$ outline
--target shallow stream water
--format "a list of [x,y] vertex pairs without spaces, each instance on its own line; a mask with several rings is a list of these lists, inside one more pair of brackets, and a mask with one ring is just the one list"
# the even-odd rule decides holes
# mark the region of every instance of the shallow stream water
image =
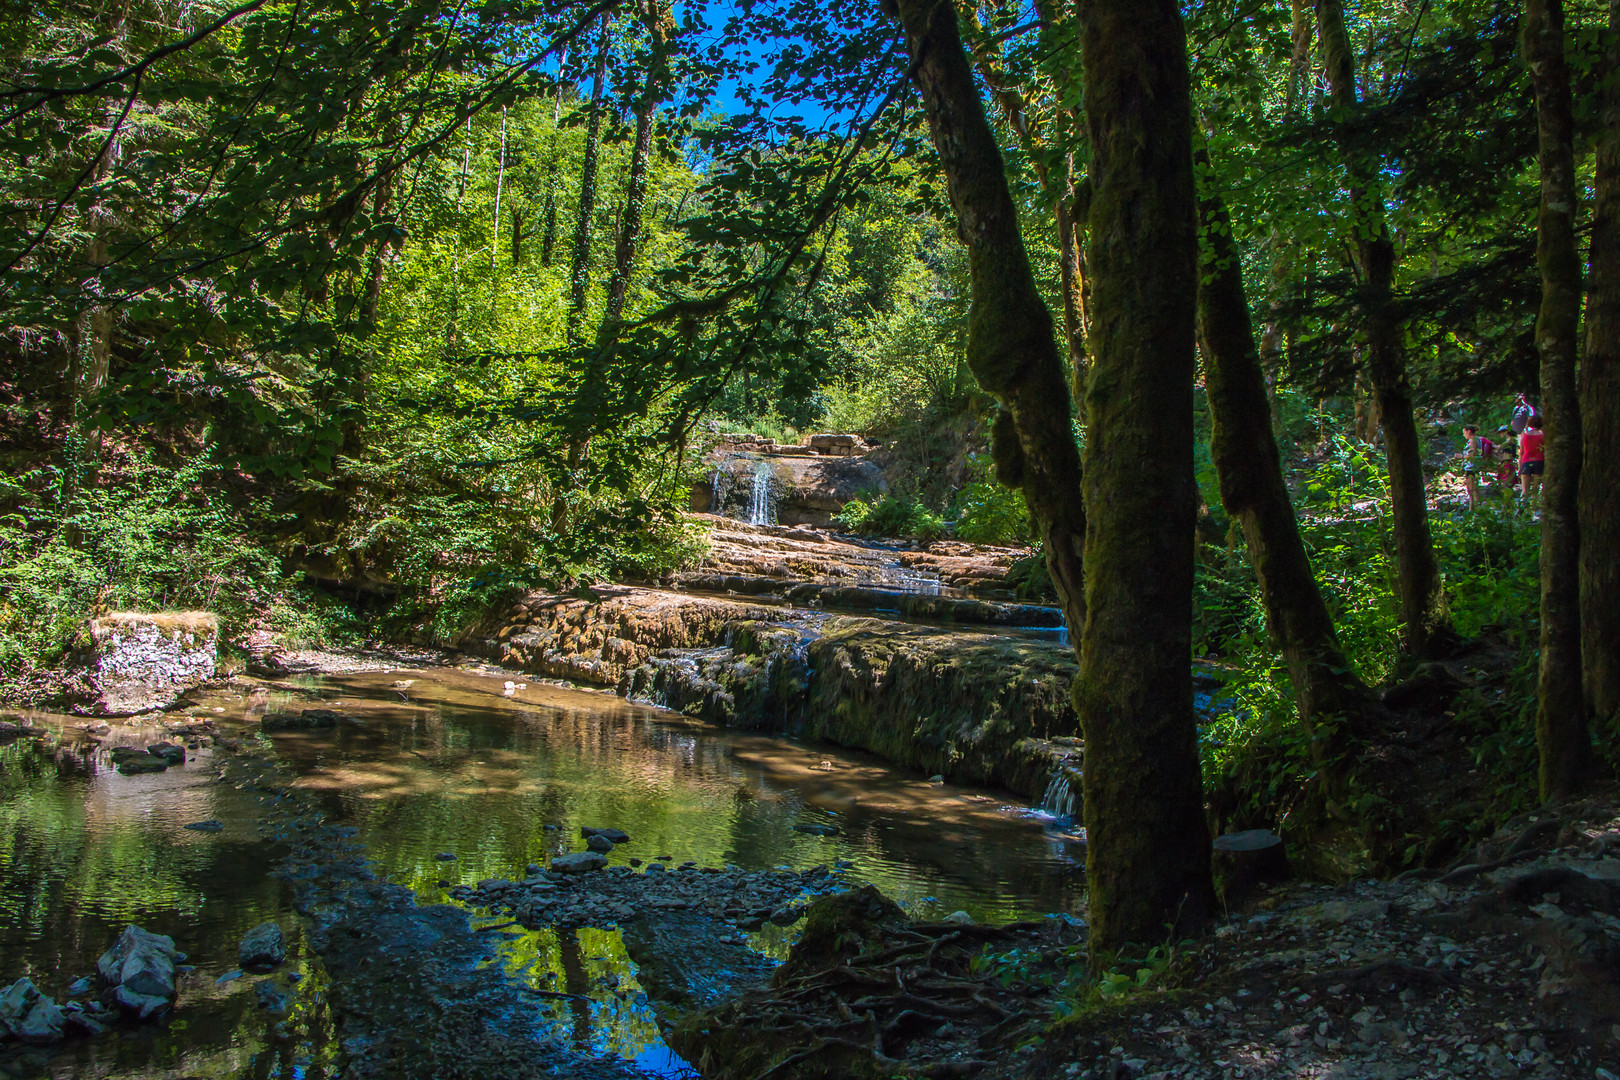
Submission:
[[[605,694],[533,684],[507,687],[512,675],[442,668],[316,676],[210,692],[187,715],[215,718],[221,730],[276,758],[333,823],[351,825],[377,869],[427,903],[445,903],[447,889],[487,878],[516,878],[553,855],[581,849],[580,826],[617,826],[633,837],[609,858],[754,868],[841,865],[852,880],[873,882],[921,918],[965,910],[977,919],[1003,921],[1074,909],[1080,900],[1082,848],[1070,832],[993,792],[935,783],[848,752],[715,728]],[[328,1077],[337,1050],[322,998],[322,971],[299,937],[287,887],[273,874],[283,849],[258,828],[274,787],[221,781],[214,749],[202,748],[187,764],[156,775],[122,777],[72,718],[36,714],[31,721],[52,734],[0,748],[0,985],[26,974],[59,999],[129,921],[172,936],[197,968],[183,980],[178,1008],[169,1024],[44,1051],[0,1049],[0,1076]],[[494,934],[499,963],[523,983],[584,995],[553,1010],[559,1035],[590,1051],[632,1058],[653,1075],[691,1075],[664,1047],[617,930],[512,931]],[[293,1014],[281,1024],[254,1006],[258,976],[216,982],[234,970],[236,945],[245,931],[270,918],[292,932],[289,965],[275,977],[293,996]],[[346,718],[336,730],[261,735],[255,724],[264,714],[310,707],[332,708]],[[753,937],[761,950],[780,953],[783,930]],[[198,833],[184,826],[209,819],[223,823],[220,831]]]

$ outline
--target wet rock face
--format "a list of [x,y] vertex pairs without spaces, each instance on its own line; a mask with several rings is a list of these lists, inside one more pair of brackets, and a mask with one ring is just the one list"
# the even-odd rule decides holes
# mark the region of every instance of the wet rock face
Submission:
[[286,940],[281,927],[273,922],[265,922],[255,927],[246,934],[239,945],[239,963],[245,968],[266,968],[281,964],[286,958]]
[[215,616],[202,612],[153,614],[116,613],[90,621],[90,632],[95,645],[88,669],[95,696],[90,709],[98,715],[120,716],[172,706],[184,692],[215,676],[218,628]]
[[[694,486],[690,509],[746,519],[755,484],[762,478],[768,483],[772,522],[784,525],[832,526],[834,517],[853,499],[889,490],[881,466],[857,454],[855,443],[820,450],[807,446],[781,448],[774,445],[760,453],[723,451],[711,458],[709,474]],[[846,436],[821,436],[826,440],[853,439]]]
[[137,926],[128,925],[112,946],[98,960],[97,969],[104,983],[120,991],[119,1003],[147,1018],[151,998],[164,1003],[172,1002],[176,996],[176,964],[181,956],[171,937],[150,933]]
[[64,1035],[65,1015],[50,997],[41,993],[27,977],[18,980],[0,993],[0,1031],[24,1042],[36,1045],[46,1045],[61,1041]]

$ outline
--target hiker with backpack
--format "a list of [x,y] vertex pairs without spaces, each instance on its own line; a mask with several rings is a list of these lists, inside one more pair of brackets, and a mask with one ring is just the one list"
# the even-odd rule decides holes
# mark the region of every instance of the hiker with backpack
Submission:
[[1470,424],[1463,427],[1465,442],[1461,455],[1464,484],[1470,511],[1477,509],[1479,498],[1479,474],[1489,468],[1496,452],[1494,443],[1480,435],[1478,426]]

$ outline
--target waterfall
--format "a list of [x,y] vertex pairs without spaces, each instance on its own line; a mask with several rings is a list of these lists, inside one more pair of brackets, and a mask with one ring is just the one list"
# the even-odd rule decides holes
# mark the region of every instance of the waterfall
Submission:
[[1057,817],[1073,819],[1079,803],[1080,793],[1078,788],[1079,776],[1070,770],[1060,768],[1054,772],[1041,802],[1041,809]]
[[755,467],[746,520],[752,525],[763,525],[774,524],[774,507],[772,503],[770,490],[772,477],[770,465],[762,458]]

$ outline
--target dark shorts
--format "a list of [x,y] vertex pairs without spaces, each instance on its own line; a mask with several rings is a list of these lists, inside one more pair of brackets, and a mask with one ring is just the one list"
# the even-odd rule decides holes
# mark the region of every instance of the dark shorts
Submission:
[[1519,471],[1521,476],[1543,475],[1545,471],[1545,459],[1520,462]]

